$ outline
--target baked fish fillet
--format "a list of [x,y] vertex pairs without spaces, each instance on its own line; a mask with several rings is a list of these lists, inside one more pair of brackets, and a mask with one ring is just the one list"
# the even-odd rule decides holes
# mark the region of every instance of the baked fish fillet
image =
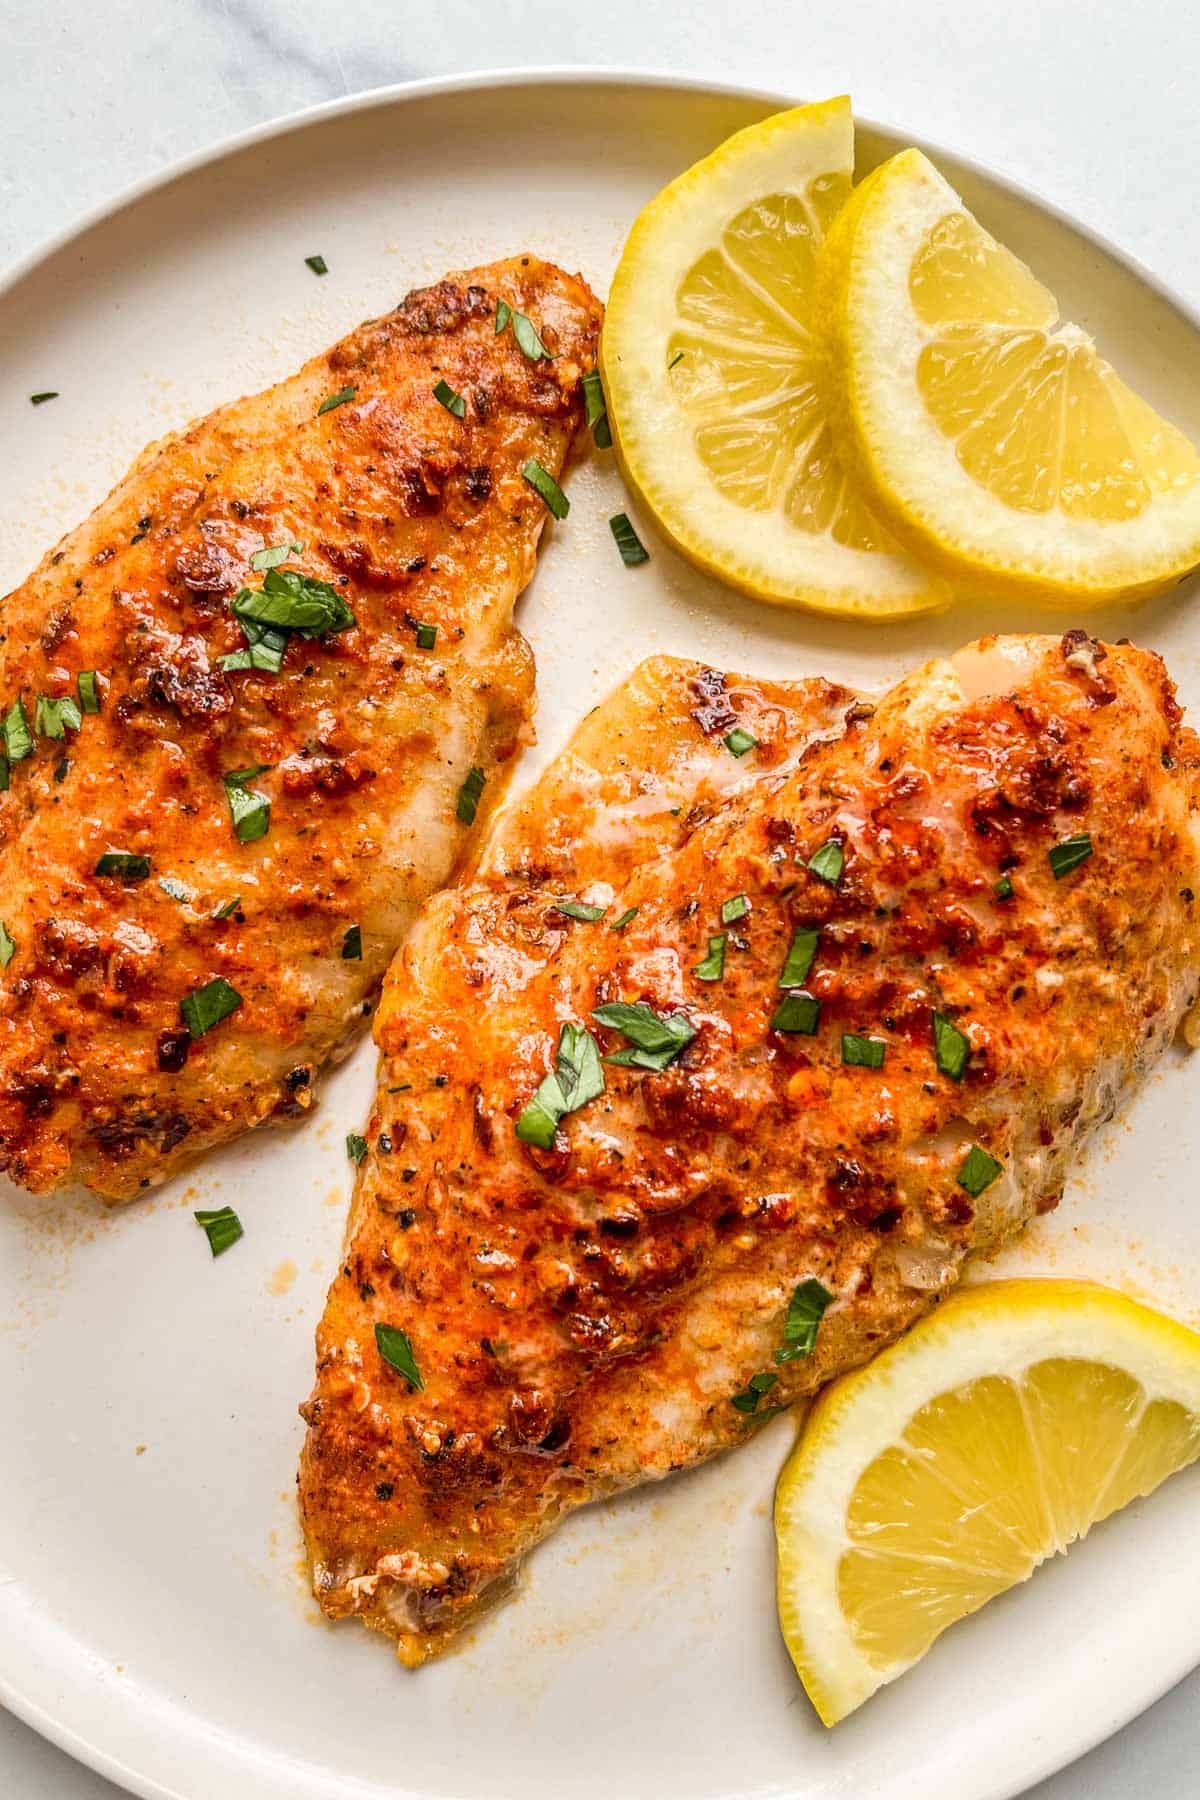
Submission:
[[[531,571],[548,508],[521,471],[530,458],[556,476],[583,421],[580,378],[594,363],[601,308],[581,280],[526,255],[442,280],[356,331],[287,380],[148,448],[110,497],[4,602],[0,665],[1,752],[0,1167],[34,1191],[76,1181],[123,1200],[263,1119],[304,1112],[321,1065],[349,1045],[417,904],[453,873],[475,808],[486,813],[528,725],[533,685],[531,658],[510,618]],[[499,300],[514,316],[497,331]]]
[[[588,720],[528,798],[501,819],[471,883],[432,899],[388,977],[375,1029],[384,1059],[346,1250],[320,1329],[299,1492],[320,1605],[394,1636],[406,1663],[436,1654],[510,1583],[520,1558],[572,1508],[740,1444],[775,1403],[789,1404],[894,1339],[955,1283],[969,1254],[994,1247],[1057,1201],[1077,1146],[1165,1046],[1197,990],[1197,745],[1156,655],[1078,634],[985,640],[917,671],[874,705],[828,683],[759,683],[680,662],[652,660]],[[810,1355],[788,1311],[796,1288],[813,1279],[833,1296]],[[591,1029],[605,1063],[567,1032],[557,1095],[545,1087],[564,1025]],[[657,1054],[644,1015],[600,1014],[619,1002],[669,1022]]]

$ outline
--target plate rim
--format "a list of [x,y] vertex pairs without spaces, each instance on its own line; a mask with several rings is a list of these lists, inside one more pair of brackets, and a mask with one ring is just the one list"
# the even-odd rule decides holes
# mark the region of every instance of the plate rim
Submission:
[[[44,264],[96,229],[172,184],[260,145],[273,143],[326,121],[444,95],[533,87],[552,88],[618,86],[745,101],[783,109],[807,103],[778,88],[655,67],[568,63],[542,66],[516,64],[390,83],[358,91],[266,119],[171,160],[72,217],[64,226],[42,238],[0,274],[0,305]],[[1200,332],[1200,304],[1195,304],[1109,236],[988,163],[940,141],[907,132],[887,121],[855,114],[864,129],[907,140],[1016,197],[1114,260]],[[25,1693],[0,1668],[0,1703],[24,1724],[78,1762],[142,1800],[192,1800],[173,1785],[135,1769]],[[1015,1788],[1002,1784],[991,1791],[990,1800],[1009,1800],[1076,1762],[1146,1712],[1200,1665],[1199,1644],[1184,1654],[1153,1692],[1113,1711],[1094,1729],[1088,1728],[1067,1751],[1049,1750],[1038,1762],[1029,1780]]]

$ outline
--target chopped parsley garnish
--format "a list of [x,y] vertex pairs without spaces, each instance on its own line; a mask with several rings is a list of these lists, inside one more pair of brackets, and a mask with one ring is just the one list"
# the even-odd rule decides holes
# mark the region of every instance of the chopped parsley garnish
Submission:
[[820,1002],[812,995],[803,991],[794,991],[785,995],[770,1019],[770,1029],[791,1034],[815,1035],[818,1028],[820,1012]]
[[320,404],[317,410],[318,417],[355,399],[357,394],[356,386],[348,385],[336,393],[325,398]]
[[192,1038],[197,1039],[234,1012],[243,1004],[242,996],[223,977],[217,977],[189,993],[180,1001],[180,1012]]
[[292,539],[275,545],[263,547],[252,553],[249,559],[250,566],[253,570],[262,572],[275,568],[290,557],[303,554],[305,546],[302,541]]
[[668,371],[674,368],[683,358],[685,354],[684,350],[680,348],[671,359],[667,366]]
[[724,901],[720,909],[720,917],[722,924],[733,924],[747,916],[750,910],[750,905],[748,899],[743,893]]
[[727,936],[724,932],[709,937],[707,953],[700,963],[694,966],[693,972],[699,980],[710,982],[720,981],[723,977]]
[[592,370],[585,374],[582,380],[587,425],[592,430],[594,442],[598,448],[606,449],[612,446],[611,429],[607,414],[607,408],[600,374],[598,370]]
[[459,790],[456,805],[456,816],[459,821],[469,825],[474,823],[477,813],[478,805],[486,783],[486,777],[482,768],[472,765]]
[[365,1158],[368,1150],[366,1138],[360,1134],[351,1132],[346,1135],[346,1149],[349,1159],[356,1164],[360,1164]]
[[495,317],[495,335],[500,335],[508,325],[512,315],[512,308],[506,300],[498,299]]
[[751,1415],[756,1414],[761,1400],[776,1384],[779,1378],[777,1374],[772,1372],[761,1372],[752,1376],[745,1390],[732,1396],[731,1403],[735,1409],[744,1414]]
[[317,276],[325,276],[328,272],[328,267],[323,254],[318,253],[304,257],[305,265]]
[[884,1063],[887,1044],[882,1040],[845,1032],[842,1037],[842,1061],[844,1065],[880,1069]]
[[59,397],[59,391],[55,390],[38,392],[30,395],[30,401],[32,405],[38,406]]
[[424,1382],[416,1362],[410,1338],[403,1330],[389,1325],[376,1323],[375,1328],[375,1339],[377,1348],[382,1359],[405,1378],[411,1391],[424,1390]]
[[1010,876],[1006,874],[995,882],[993,889],[994,897],[1001,902],[1014,898],[1014,889]]
[[649,553],[639,538],[635,529],[625,513],[620,513],[610,518],[609,523],[616,544],[625,566],[637,566],[650,560]]
[[213,1258],[220,1255],[244,1235],[244,1229],[236,1212],[229,1205],[218,1210],[194,1212],[194,1219],[205,1231]]
[[831,886],[836,886],[840,880],[844,866],[844,851],[842,843],[835,839],[829,839],[818,848],[807,864],[809,871],[819,879]]
[[757,745],[758,741],[752,734],[739,726],[734,728],[724,736],[723,740],[727,748],[735,758],[740,758]]
[[17,946],[15,941],[11,936],[4,921],[0,919],[0,968],[6,968],[16,952]]
[[17,698],[3,720],[2,731],[7,759],[10,764],[21,761],[32,753],[33,741],[21,698]]
[[95,875],[116,877],[126,880],[142,880],[148,877],[151,871],[151,857],[146,854],[115,851],[107,851],[99,857],[94,870]]
[[567,1022],[561,1026],[553,1071],[546,1076],[519,1116],[515,1128],[517,1137],[524,1142],[546,1150],[553,1149],[558,1124],[565,1115],[578,1109],[604,1092],[604,1077],[597,1042],[586,1027]]
[[511,315],[513,335],[522,353],[531,361],[552,360],[551,354],[545,346],[531,320],[521,312],[513,309]]
[[1085,833],[1070,837],[1051,847],[1048,853],[1049,864],[1056,880],[1060,880],[1079,866],[1093,854],[1093,844],[1089,834]]
[[970,1051],[969,1039],[949,1018],[935,1010],[932,1015],[932,1029],[936,1063],[938,1070],[956,1082],[962,1080]]
[[270,765],[256,765],[248,768],[229,772],[223,778],[235,834],[242,843],[249,843],[265,836],[269,828],[271,804],[269,797],[247,787],[246,783],[267,771]]
[[77,689],[80,711],[84,714],[98,714],[100,710],[100,699],[97,681],[97,672],[93,670],[79,672],[77,679]]
[[791,1297],[785,1322],[783,1346],[775,1352],[775,1362],[781,1364],[812,1355],[823,1314],[835,1298],[818,1279],[809,1277],[796,1286]]
[[211,917],[214,922],[225,921],[233,915],[241,904],[241,895],[236,895],[225,902],[212,913]]
[[639,913],[640,907],[635,906],[627,910],[610,926],[611,930],[616,932],[623,931]]
[[192,892],[184,883],[173,877],[164,877],[159,880],[159,887],[169,898],[181,902],[191,900]]
[[438,627],[433,624],[418,622],[415,628],[415,640],[417,648],[426,649],[433,649],[436,644],[438,633]]
[[258,625],[299,632],[307,637],[334,634],[356,624],[355,615],[342,595],[329,583],[294,571],[271,567],[266,572],[261,590],[241,589],[231,604],[231,610],[244,627],[248,620]]
[[980,1195],[1003,1173],[1003,1165],[978,1145],[972,1145],[957,1174],[957,1181],[973,1198]]
[[696,1029],[681,1011],[661,1017],[644,1000],[633,1003],[618,1002],[605,1004],[594,1009],[591,1016],[598,1023],[619,1031],[628,1041],[628,1046],[604,1058],[612,1065],[637,1067],[653,1071],[661,1071],[668,1067],[696,1036]]
[[608,908],[581,902],[572,898],[559,898],[552,903],[557,911],[575,920],[582,922],[594,922],[602,918]]
[[783,988],[800,988],[804,986],[812,966],[819,943],[819,931],[811,928],[802,928],[795,931],[776,985]]
[[79,731],[82,721],[80,710],[74,699],[68,696],[57,698],[39,696],[36,705],[34,724],[35,732],[51,740],[64,740],[67,730]]
[[558,484],[537,459],[531,458],[524,464],[521,473],[526,482],[535,489],[552,515],[559,520],[565,519],[569,512],[570,503]]
[[450,413],[460,421],[466,416],[466,400],[443,379],[439,379],[432,391],[435,399]]
[[361,960],[363,955],[362,946],[361,927],[357,923],[348,927],[344,934],[341,952],[342,960]]

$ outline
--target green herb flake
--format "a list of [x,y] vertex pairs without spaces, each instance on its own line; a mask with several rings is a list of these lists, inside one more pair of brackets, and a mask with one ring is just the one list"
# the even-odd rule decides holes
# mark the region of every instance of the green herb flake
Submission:
[[257,765],[249,768],[228,772],[223,779],[235,834],[241,842],[248,843],[264,837],[269,829],[271,805],[269,797],[246,786],[248,782],[268,770],[270,765]]
[[679,349],[667,364],[667,368],[668,372],[674,368],[683,358],[685,354],[685,350]]
[[258,640],[248,627],[265,627],[297,632],[306,637],[332,635],[356,624],[355,615],[340,592],[327,582],[294,571],[272,567],[265,572],[262,590],[241,589],[230,606],[253,645]]
[[606,449],[612,446],[611,429],[607,414],[607,408],[600,373],[594,369],[583,375],[582,384],[585,406],[586,423],[593,435],[593,440],[598,449]]
[[802,991],[792,991],[785,995],[770,1019],[770,1029],[780,1032],[814,1036],[819,1028],[820,1003],[812,994]]
[[820,932],[812,928],[801,928],[794,932],[777,985],[782,988],[800,988],[804,986],[812,966],[819,943]]
[[721,923],[726,925],[735,923],[746,917],[750,911],[750,904],[748,898],[743,893],[722,902],[720,909],[720,917]]
[[94,869],[94,875],[116,877],[124,880],[139,881],[147,878],[151,871],[151,860],[150,855],[117,851],[107,851],[99,857]]
[[7,759],[10,764],[21,761],[32,753],[33,742],[22,700],[18,697],[3,719],[2,731]]
[[976,1199],[1003,1173],[1003,1165],[997,1161],[979,1145],[972,1145],[957,1174],[957,1183]]
[[723,740],[727,748],[735,758],[740,758],[757,745],[758,741],[752,734],[740,727],[736,727],[725,735]]
[[842,1037],[842,1061],[844,1065],[880,1069],[884,1063],[887,1045],[883,1040],[845,1032]]
[[443,379],[439,379],[432,391],[435,399],[441,404],[443,408],[459,420],[465,419],[466,400]]
[[51,740],[64,740],[67,730],[76,732],[80,729],[82,721],[80,710],[74,699],[70,696],[54,698],[39,695],[35,709],[34,732]]
[[328,266],[323,255],[318,253],[304,257],[305,265],[317,276],[324,276],[328,274]]
[[418,648],[429,650],[435,648],[438,634],[438,627],[432,624],[417,622],[415,629],[415,641]]
[[618,1066],[629,1066],[659,1072],[670,1066],[697,1034],[696,1029],[683,1012],[660,1016],[644,1001],[629,1004],[624,1002],[607,1003],[593,1010],[591,1016],[597,1023],[619,1031],[628,1041],[628,1046],[604,1058],[605,1062]]
[[243,998],[223,977],[216,977],[187,995],[180,1001],[180,1012],[192,1038],[197,1039],[234,1012],[243,1004]]
[[346,1150],[349,1159],[357,1165],[363,1161],[367,1155],[368,1147],[366,1138],[360,1134],[351,1132],[346,1135]]
[[709,936],[707,954],[694,968],[693,972],[698,979],[707,982],[715,982],[723,979],[727,938],[725,932]]
[[514,309],[511,314],[513,335],[522,353],[531,361],[552,360],[551,354],[545,346],[531,320],[521,312]]
[[0,919],[0,968],[6,968],[11,961],[17,950],[17,944],[10,934],[4,921]]
[[970,1052],[970,1042],[966,1035],[945,1015],[935,1010],[932,1015],[932,1031],[936,1065],[939,1071],[958,1083],[962,1080]]
[[650,560],[649,553],[641,541],[627,514],[620,513],[611,517],[609,521],[611,531],[624,564],[629,567],[639,566]]
[[193,1212],[194,1219],[205,1231],[213,1258],[221,1255],[244,1235],[244,1229],[236,1212],[229,1205],[218,1210]]
[[732,1396],[731,1403],[734,1408],[743,1414],[756,1415],[762,1397],[774,1387],[779,1379],[778,1375],[772,1372],[761,1372],[751,1377],[745,1390]]
[[422,1391],[425,1384],[416,1362],[410,1338],[406,1332],[390,1325],[376,1323],[375,1328],[375,1341],[380,1356],[386,1363],[404,1377],[411,1391]]
[[59,397],[59,391],[55,390],[41,391],[30,395],[30,403],[35,406],[39,406]]
[[581,902],[572,898],[560,898],[553,902],[555,910],[575,920],[582,922],[594,922],[602,918],[607,908]]
[[1048,853],[1049,865],[1056,880],[1061,880],[1094,854],[1090,834],[1084,833],[1070,837],[1051,847]]
[[821,1322],[825,1312],[835,1297],[819,1280],[810,1277],[798,1284],[792,1292],[784,1327],[784,1344],[775,1353],[775,1363],[781,1364],[807,1357],[812,1354]]
[[0,752],[0,792],[8,791],[10,787],[10,767],[7,756]]
[[999,901],[1008,901],[1014,897],[1014,890],[1012,881],[1009,875],[1005,874],[995,882],[993,889],[994,898]]
[[556,481],[536,459],[531,458],[524,464],[521,472],[524,479],[539,494],[547,508],[556,520],[566,519],[570,509],[569,501]]
[[79,706],[82,714],[98,714],[101,709],[97,677],[97,671],[87,670],[79,673],[77,677],[77,689]]
[[477,814],[478,806],[486,784],[486,777],[482,768],[473,764],[459,789],[456,804],[456,818],[461,822],[468,825],[474,824]]
[[497,302],[495,318],[495,335],[499,335],[507,328],[512,316],[512,309],[509,303],[500,298]]
[[623,932],[636,917],[641,907],[635,906],[625,911],[609,928],[615,932]]
[[844,849],[842,843],[835,839],[830,839],[821,845],[809,860],[807,866],[810,872],[828,885],[836,886],[840,880],[844,866]]
[[336,393],[329,396],[322,400],[317,410],[318,417],[356,399],[358,389],[353,385],[348,385]]
[[262,572],[275,568],[290,557],[303,554],[305,546],[302,541],[291,539],[272,546],[264,546],[250,555],[249,562],[251,569]]
[[553,1070],[544,1079],[519,1116],[515,1128],[518,1140],[546,1150],[553,1148],[557,1127],[561,1119],[603,1093],[605,1085],[598,1044],[585,1026],[567,1022],[561,1026]]
[[362,947],[361,926],[356,923],[348,927],[344,934],[341,951],[342,960],[362,960],[363,952]]
[[212,913],[211,917],[214,922],[221,922],[230,918],[237,910],[241,904],[241,895],[235,895],[220,906]]

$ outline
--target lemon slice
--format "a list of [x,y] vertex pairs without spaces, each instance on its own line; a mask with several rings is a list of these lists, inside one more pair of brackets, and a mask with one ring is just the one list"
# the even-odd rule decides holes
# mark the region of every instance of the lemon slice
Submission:
[[783,1635],[810,1698],[826,1726],[834,1724],[922,1657],[941,1631],[1019,1581],[1109,1515],[1200,1456],[1200,1335],[1118,1294],[1086,1283],[1023,1279],[964,1289],[868,1365],[826,1388],[813,1407],[777,1490],[778,1606]]
[[917,612],[946,602],[948,591],[897,550],[848,483],[834,453],[816,374],[810,307],[815,254],[830,221],[851,189],[854,129],[848,99],[838,99],[777,115],[738,133],[664,189],[640,214],[628,239],[611,288],[601,346],[602,373],[623,472],[678,548],[707,571],[763,600],[868,616]]
[[837,446],[869,502],[902,542],[960,587],[1077,602],[1140,598],[1168,585],[1200,561],[1200,456],[1184,436],[1127,387],[1078,326],[1060,321],[1056,301],[1021,262],[983,230],[921,152],[908,149],[878,168],[855,191],[822,250],[817,286]]

